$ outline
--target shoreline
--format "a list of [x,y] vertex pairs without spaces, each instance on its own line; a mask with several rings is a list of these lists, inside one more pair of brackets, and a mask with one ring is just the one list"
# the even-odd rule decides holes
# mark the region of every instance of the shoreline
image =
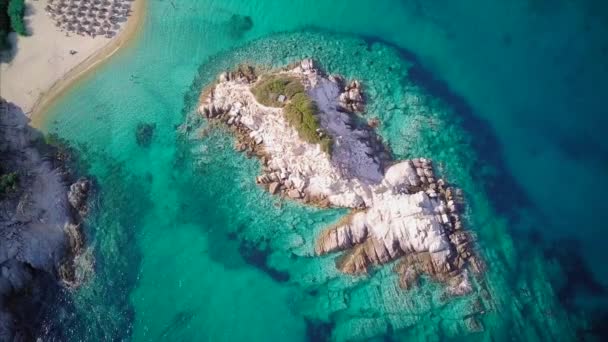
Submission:
[[[30,40],[25,48],[26,52],[17,50],[16,59],[8,63],[8,67],[3,67],[3,71],[8,73],[3,81],[3,85],[9,87],[7,100],[11,101],[21,107],[23,111],[30,120],[30,126],[40,129],[48,118],[44,115],[53,104],[66,92],[100,66],[121,49],[127,47],[139,33],[144,25],[146,0],[134,0],[131,7],[131,15],[117,35],[105,42],[97,43],[91,38],[66,38],[58,30],[51,32],[49,37],[54,37],[53,51],[41,52],[37,49],[48,49],[48,45],[42,42],[47,40],[44,28],[48,29],[50,20],[45,13],[34,12],[34,33],[31,37],[36,40]],[[76,44],[84,58],[70,62],[67,55],[67,50],[72,44]],[[12,89],[8,86],[22,76],[26,79],[43,76],[38,80],[28,84],[27,88],[22,86],[16,86]],[[39,71],[33,73],[29,70],[29,75],[21,75],[16,72],[22,68],[31,66]],[[36,55],[34,60],[28,65],[23,62]],[[38,10],[39,4],[34,4],[34,11]],[[35,19],[37,15],[44,16],[43,18]],[[47,74],[45,70],[53,70]],[[86,45],[80,46],[79,41]],[[39,34],[36,29],[42,29]]]
[[[67,148],[41,144],[37,130],[26,124],[28,119],[20,109],[12,103],[0,99],[0,104],[3,114],[0,118],[0,142],[4,147],[3,172],[8,171],[17,175],[18,183],[9,190],[0,192],[0,208],[3,213],[0,219],[0,250],[6,251],[0,258],[1,273],[0,282],[9,285],[0,286],[0,340],[20,340],[19,336],[27,336],[26,340],[34,340],[44,326],[36,309],[46,300],[46,294],[77,287],[85,280],[79,271],[79,260],[84,250],[85,239],[82,227],[89,208],[89,198],[92,182],[86,178],[81,178],[71,167],[71,161],[64,156],[72,152]],[[26,305],[11,305],[9,301],[15,301]]]
[[98,67],[107,61],[122,48],[126,47],[137,35],[144,24],[146,0],[134,0],[132,8],[132,13],[124,28],[119,33],[116,37],[70,70],[55,82],[44,92],[39,97],[33,105],[30,114],[30,126],[37,128],[41,128],[44,123],[46,118],[44,114],[57,100],[73,86],[82,80]]

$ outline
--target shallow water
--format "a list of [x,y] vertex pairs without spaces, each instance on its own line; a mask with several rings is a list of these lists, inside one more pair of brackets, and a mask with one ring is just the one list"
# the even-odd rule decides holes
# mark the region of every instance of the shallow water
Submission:
[[[608,118],[600,101],[607,89],[608,57],[607,12],[599,2],[545,1],[459,2],[439,1],[182,1],[149,1],[144,29],[135,42],[62,98],[49,113],[45,129],[73,142],[82,151],[82,167],[96,177],[100,190],[87,228],[91,252],[95,258],[95,274],[83,288],[65,295],[49,315],[47,337],[59,340],[297,340],[418,339],[572,340],[591,337],[606,307],[607,272],[602,251],[607,208],[602,195],[608,188],[608,147],[601,128]],[[311,254],[315,234],[344,213],[307,208],[271,197],[253,183],[260,164],[232,150],[232,139],[219,130],[200,140],[178,135],[176,128],[192,112],[200,89],[224,69],[243,62],[278,66],[303,57],[315,57],[326,70],[363,80],[370,102],[366,116],[381,118],[381,133],[399,158],[426,156],[435,159],[445,177],[465,190],[468,222],[489,271],[476,281],[474,294],[461,298],[444,298],[441,286],[427,281],[411,291],[400,290],[389,265],[363,278],[338,274],[332,256],[320,258]],[[148,149],[137,145],[134,132],[140,122],[157,124],[152,143]],[[473,319],[483,331],[471,329]]]

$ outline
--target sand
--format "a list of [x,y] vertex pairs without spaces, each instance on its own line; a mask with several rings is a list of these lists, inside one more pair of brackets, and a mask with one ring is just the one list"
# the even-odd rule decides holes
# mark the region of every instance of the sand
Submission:
[[[17,37],[17,53],[10,62],[1,64],[0,91],[0,96],[20,107],[25,114],[30,118],[33,126],[38,127],[42,124],[44,112],[55,99],[78,80],[119,50],[138,32],[144,18],[145,0],[135,0],[132,6],[132,13],[127,22],[115,37],[107,38],[100,36],[94,38],[63,32],[54,25],[54,21],[45,13],[46,1],[36,1],[28,2],[28,11],[26,18],[32,34],[26,37]],[[70,50],[77,50],[76,54],[70,54]]]

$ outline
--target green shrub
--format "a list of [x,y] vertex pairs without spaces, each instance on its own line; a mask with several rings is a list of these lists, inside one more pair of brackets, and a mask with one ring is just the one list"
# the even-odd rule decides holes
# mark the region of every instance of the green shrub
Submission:
[[266,106],[275,107],[281,107],[285,106],[285,102],[278,101],[279,95],[284,95],[288,101],[296,94],[304,92],[304,88],[300,81],[294,77],[283,75],[273,75],[262,80],[252,87],[252,92],[258,102]]
[[21,35],[28,35],[24,20],[25,8],[25,4],[24,0],[10,0],[8,7],[8,14],[10,18],[11,29]]
[[[309,143],[316,144],[320,144],[322,150],[331,155],[332,139],[323,132],[318,121],[316,104],[306,93],[304,87],[299,79],[295,77],[279,74],[265,77],[252,87],[252,92],[258,102],[264,105],[274,107],[283,107],[284,114],[289,124],[296,129],[300,138]],[[280,95],[284,95],[286,98],[284,102],[277,101]]]
[[[284,107],[284,113],[287,120],[296,130],[301,138],[307,142],[315,144],[320,144],[323,151],[329,154],[331,154],[332,141],[330,137],[324,134],[320,126],[317,116],[317,108],[314,102],[303,91],[295,94],[289,103]],[[321,138],[320,133],[324,135]]]
[[4,50],[8,50],[10,48],[10,44],[8,40],[8,32],[1,30],[0,31],[0,51]]
[[0,196],[1,196],[9,192],[14,191],[17,189],[18,183],[18,177],[17,173],[13,172],[8,173],[0,175]]
[[8,15],[8,0],[0,0],[0,50],[8,49],[10,46],[7,38],[8,34],[12,31],[10,23],[10,18]]
[[27,35],[27,29],[23,18],[25,13],[25,5],[24,0],[0,0],[0,50],[7,50],[11,48],[8,38],[8,34],[11,32],[16,32],[21,35]]
[[3,32],[7,33],[11,31],[10,18],[8,14],[8,12],[9,0],[0,0],[0,31],[5,31]]

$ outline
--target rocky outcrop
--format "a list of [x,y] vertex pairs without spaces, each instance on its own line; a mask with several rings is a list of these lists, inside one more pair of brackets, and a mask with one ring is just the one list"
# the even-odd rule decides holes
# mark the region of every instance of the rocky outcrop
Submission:
[[[15,190],[0,195],[0,340],[33,339],[36,327],[36,321],[21,322],[18,318],[37,316],[27,310],[36,310],[47,288],[55,288],[59,286],[76,286],[77,282],[74,275],[74,258],[82,248],[83,240],[80,230],[81,215],[86,213],[88,193],[91,187],[89,181],[83,178],[70,185],[70,174],[62,167],[56,167],[61,162],[40,153],[41,135],[29,126],[25,118],[18,108],[0,99],[0,157],[3,169],[18,174],[19,183]],[[11,303],[22,303],[19,305],[8,305]]]
[[214,85],[202,92],[199,112],[212,122],[220,122],[230,127],[237,137],[236,149],[261,158],[262,174],[256,178],[256,182],[273,194],[279,194],[287,198],[318,206],[351,208],[350,214],[321,233],[316,244],[315,253],[322,254],[344,251],[335,264],[345,273],[359,274],[367,272],[370,266],[383,264],[400,259],[395,269],[400,275],[400,283],[405,288],[411,287],[422,273],[447,284],[447,292],[456,296],[470,291],[467,268],[476,273],[482,271],[483,265],[475,255],[471,235],[465,231],[460,214],[464,203],[462,193],[437,176],[432,161],[424,158],[399,161],[393,160],[390,152],[372,126],[353,113],[363,111],[364,98],[359,81],[351,81],[346,87],[341,76],[324,74],[308,59],[273,73],[299,79],[317,108],[316,118],[323,132],[332,137],[331,155],[324,153],[319,145],[308,143],[299,138],[298,133],[286,120],[282,108],[268,107],[258,104],[250,89],[258,79],[234,72],[223,73]]
[[78,211],[79,215],[85,216],[88,211],[87,201],[91,185],[90,181],[85,178],[80,178],[74,183],[70,187],[68,193],[68,200],[71,206]]
[[[344,87],[344,91],[339,95],[339,110],[346,111],[352,113],[359,113],[364,111],[364,100],[363,95],[359,81],[355,80]],[[340,80],[342,79],[334,76],[334,80]]]

